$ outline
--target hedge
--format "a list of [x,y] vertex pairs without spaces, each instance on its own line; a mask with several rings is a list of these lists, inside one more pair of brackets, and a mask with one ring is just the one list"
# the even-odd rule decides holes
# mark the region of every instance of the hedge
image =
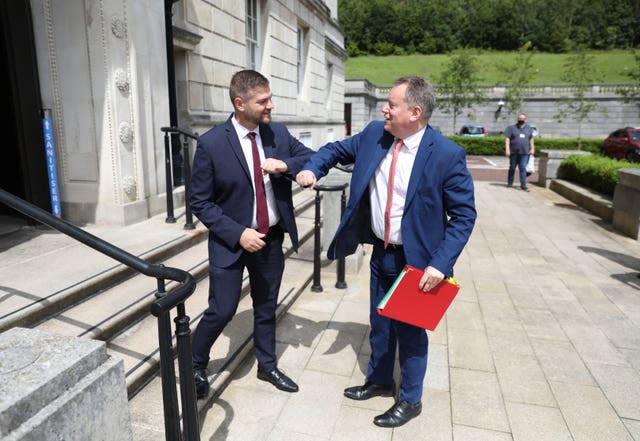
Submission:
[[[449,136],[450,139],[465,149],[466,153],[470,155],[500,156],[504,155],[504,137],[500,136],[474,137],[464,136]],[[575,138],[536,138],[535,143],[536,153],[542,150],[581,150],[594,153],[598,153],[602,144],[602,139],[583,139],[579,140]],[[581,145],[578,149],[579,141]]]
[[558,177],[582,185],[602,194],[613,196],[616,185],[618,181],[618,170],[622,168],[640,168],[640,164],[636,163],[631,163],[625,160],[620,160],[594,155],[571,155],[563,160],[558,169]]

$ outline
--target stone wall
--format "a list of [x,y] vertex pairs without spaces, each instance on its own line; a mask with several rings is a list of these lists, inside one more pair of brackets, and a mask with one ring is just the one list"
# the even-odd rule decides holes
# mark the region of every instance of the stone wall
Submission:
[[[525,96],[522,110],[528,115],[528,122],[538,128],[540,137],[564,137],[603,138],[619,127],[640,125],[640,109],[635,102],[625,104],[620,95],[616,93],[617,85],[593,85],[585,97],[598,106],[589,116],[589,121],[584,121],[580,126],[572,117],[560,122],[553,117],[558,113],[563,99],[570,97],[574,91],[570,85],[552,85],[550,86],[531,86],[525,90]],[[457,116],[456,127],[453,127],[453,116],[436,109],[433,113],[430,124],[438,127],[446,135],[457,133],[462,125],[469,122],[483,123],[491,132],[502,132],[509,125],[514,124],[517,116],[504,107],[497,113],[499,101],[504,99],[505,88],[497,86],[481,88],[488,99],[487,103],[465,109]],[[363,79],[353,79],[346,82],[345,102],[352,105],[352,133],[356,133],[371,120],[382,118],[381,109],[386,100],[389,89],[377,87]]]

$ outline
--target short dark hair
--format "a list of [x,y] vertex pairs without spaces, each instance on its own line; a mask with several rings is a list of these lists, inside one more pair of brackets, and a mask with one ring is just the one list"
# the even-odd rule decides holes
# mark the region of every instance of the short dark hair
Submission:
[[435,94],[432,86],[430,82],[423,78],[415,76],[404,76],[396,80],[393,85],[394,87],[399,85],[406,84],[407,86],[405,97],[407,104],[411,107],[417,106],[421,108],[424,121],[428,122],[435,107]]
[[242,70],[235,73],[232,77],[230,83],[229,93],[232,104],[237,96],[244,100],[247,100],[251,91],[255,88],[260,87],[269,88],[269,80],[257,71],[251,70]]

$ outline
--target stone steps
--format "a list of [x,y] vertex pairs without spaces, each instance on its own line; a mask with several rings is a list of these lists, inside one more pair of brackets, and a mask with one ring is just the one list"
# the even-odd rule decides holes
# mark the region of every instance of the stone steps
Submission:
[[[94,273],[88,276],[80,283],[67,281],[68,286],[60,290],[52,301],[35,301],[6,316],[1,324],[9,328],[15,326],[32,327],[42,331],[58,334],[106,341],[109,354],[124,361],[128,393],[132,395],[157,374],[159,368],[158,359],[157,319],[149,314],[149,309],[154,300],[157,287],[154,279],[133,272],[123,265],[108,260],[100,263],[102,270],[93,269]],[[147,261],[183,269],[191,273],[198,281],[196,291],[185,304],[193,330],[206,306],[208,286],[208,267],[207,230],[198,223],[195,231],[185,232],[178,230],[177,236],[165,241],[160,246],[148,244],[151,249],[136,254]],[[314,193],[295,189],[294,194],[294,204],[299,233],[300,243],[313,242],[313,219]],[[281,297],[289,299],[288,293],[306,285],[312,274],[307,261],[294,266],[287,263],[288,273],[283,280]],[[293,253],[288,235],[284,237],[283,249],[287,262]],[[242,308],[251,309],[249,295],[242,300]],[[178,286],[175,282],[167,281],[166,290],[170,291]],[[248,292],[248,281],[246,276],[242,292]],[[246,325],[232,324],[231,327],[238,326],[244,331]],[[72,264],[81,266],[81,260]],[[128,248],[119,244],[124,249]]]

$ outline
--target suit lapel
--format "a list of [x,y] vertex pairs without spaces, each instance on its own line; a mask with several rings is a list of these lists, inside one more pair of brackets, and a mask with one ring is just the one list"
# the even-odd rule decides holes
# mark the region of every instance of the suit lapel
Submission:
[[260,124],[259,127],[260,135],[262,143],[263,150],[266,158],[270,158],[274,156],[276,148],[275,147],[274,133],[269,126],[264,124]]
[[236,131],[230,119],[229,118],[225,124],[225,128],[227,133],[227,138],[232,150],[243,169],[246,175],[251,183],[251,176],[249,166],[245,157]]
[[420,143],[414,164],[412,170],[408,186],[406,199],[405,200],[405,210],[407,209],[415,194],[423,174],[423,171],[429,158],[433,151],[433,141],[429,127],[427,127]]

